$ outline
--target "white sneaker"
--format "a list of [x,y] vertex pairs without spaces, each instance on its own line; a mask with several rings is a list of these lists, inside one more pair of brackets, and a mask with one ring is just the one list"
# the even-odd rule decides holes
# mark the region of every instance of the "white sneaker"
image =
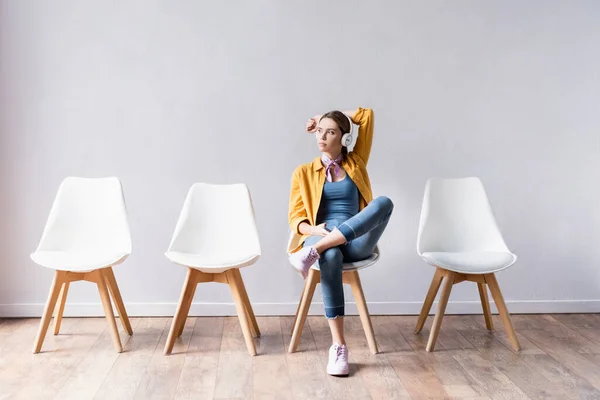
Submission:
[[299,274],[305,279],[307,278],[309,269],[320,257],[317,251],[311,246],[305,247],[294,253],[289,256],[289,260],[292,265]]
[[348,376],[349,374],[348,353],[348,349],[346,345],[342,345],[335,343],[330,347],[329,354],[329,361],[327,367],[327,374],[334,376]]

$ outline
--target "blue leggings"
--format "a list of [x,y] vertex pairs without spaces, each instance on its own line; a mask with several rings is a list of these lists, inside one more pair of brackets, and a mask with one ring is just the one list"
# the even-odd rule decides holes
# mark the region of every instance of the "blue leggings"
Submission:
[[[322,295],[325,307],[325,316],[330,319],[344,316],[345,305],[342,278],[342,267],[344,262],[354,262],[366,259],[372,255],[377,244],[387,225],[393,209],[393,203],[389,198],[382,196],[375,199],[356,215],[338,225],[335,220],[326,220],[328,228],[337,227],[346,239],[347,243],[327,250],[322,253],[318,262],[320,267]],[[321,236],[309,236],[302,246],[309,246],[314,244],[322,238]]]

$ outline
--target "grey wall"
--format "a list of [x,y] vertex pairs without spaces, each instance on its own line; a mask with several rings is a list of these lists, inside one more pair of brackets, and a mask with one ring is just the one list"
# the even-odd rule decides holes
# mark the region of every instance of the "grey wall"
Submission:
[[[263,258],[242,273],[257,313],[293,314],[303,283],[288,265],[285,255],[289,177],[294,167],[318,155],[314,140],[302,131],[307,117],[333,108],[372,107],[376,113],[376,135],[369,168],[375,195],[389,195],[397,207],[381,245],[382,261],[362,274],[366,295],[373,313],[417,313],[434,271],[415,254],[416,233],[424,184],[430,176],[459,177],[476,175],[483,179],[508,246],[520,257],[516,266],[498,275],[511,311],[600,311],[600,77],[600,3],[593,1],[431,1],[427,2],[357,1],[281,1],[225,2],[175,1],[0,1],[0,316],[41,315],[53,272],[35,265],[27,256],[35,249],[59,183],[65,176],[118,176],[124,184],[135,251],[115,272],[131,315],[172,315],[184,278],[185,269],[171,264],[163,257],[189,185],[195,182],[246,183],[252,191],[263,247]],[[224,314],[234,312],[226,286],[206,284],[197,289],[193,314]],[[66,313],[82,315],[102,314],[98,294],[90,283],[73,284]],[[455,288],[449,312],[480,312],[477,290],[472,283]]]

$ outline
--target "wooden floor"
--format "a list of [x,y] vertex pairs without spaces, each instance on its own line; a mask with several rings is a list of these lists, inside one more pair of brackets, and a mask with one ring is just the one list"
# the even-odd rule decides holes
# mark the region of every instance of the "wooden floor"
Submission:
[[517,355],[511,351],[499,319],[494,315],[495,334],[487,333],[482,316],[445,316],[435,354],[425,353],[430,318],[422,335],[412,334],[417,317],[373,317],[375,332],[382,354],[370,355],[358,316],[346,318],[347,339],[350,351],[351,373],[350,378],[333,378],[324,374],[330,340],[326,320],[321,317],[309,317],[298,352],[290,355],[285,351],[290,339],[292,317],[262,317],[257,319],[263,336],[257,340],[258,357],[248,356],[237,318],[207,317],[188,319],[182,337],[177,341],[172,355],[167,357],[162,354],[170,322],[170,318],[132,318],[134,335],[130,337],[121,329],[124,353],[115,353],[105,319],[99,318],[65,318],[60,336],[53,336],[50,329],[41,354],[33,355],[31,351],[39,319],[0,319],[0,399],[230,399],[498,399],[600,399],[600,315],[515,315],[513,318],[523,350]]

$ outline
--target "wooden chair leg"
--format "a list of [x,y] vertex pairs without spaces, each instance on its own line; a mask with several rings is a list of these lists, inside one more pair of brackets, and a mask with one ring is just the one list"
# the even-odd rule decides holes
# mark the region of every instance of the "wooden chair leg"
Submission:
[[63,282],[62,287],[58,301],[58,304],[55,310],[54,325],[54,335],[58,335],[60,330],[63,314],[66,302],[69,286],[69,282]]
[[256,356],[256,347],[251,332],[250,323],[244,304],[239,283],[234,270],[227,270],[226,274],[232,294],[240,323],[248,351],[251,356]]
[[109,267],[103,270],[104,276],[107,282],[109,291],[117,309],[119,317],[123,326],[130,336],[133,332],[125,307],[125,306],[120,293],[112,267]]
[[192,303],[193,303],[193,299],[197,285],[194,285],[193,289],[193,292],[186,301],[186,302],[183,306],[182,316],[180,320],[178,321],[177,330],[176,332],[177,336],[175,337],[181,337],[183,333],[187,319],[188,318]]
[[298,313],[298,318],[294,326],[293,332],[288,351],[292,353],[296,351],[300,340],[304,324],[306,320],[317,283],[320,281],[320,271],[310,269],[307,279],[307,288],[302,298]]
[[422,330],[438,291],[444,277],[443,270],[439,268],[437,268],[431,283],[419,316],[416,327],[414,333],[420,333]]
[[436,344],[447,304],[452,288],[454,281],[456,273],[449,271],[444,272],[445,277],[444,281],[444,285],[441,293],[437,311],[433,322],[426,349],[429,352],[433,352]]
[[185,301],[182,305],[181,315],[181,319],[177,323],[177,328],[176,332],[178,338],[182,335],[185,325],[187,318],[189,314],[197,286],[197,279],[195,279],[195,276],[198,275],[195,269],[189,268],[188,274],[191,269],[191,277],[194,282],[190,287],[191,293],[189,293],[185,300]]
[[188,270],[185,281],[180,298],[176,312],[173,318],[171,326],[165,346],[164,351],[165,355],[171,354],[178,332],[180,326],[184,325],[195,291],[197,285],[196,274],[194,268],[188,268]]
[[310,280],[306,279],[303,288],[300,300],[299,301],[297,309],[292,326],[290,334],[291,335],[293,334],[294,328],[298,319],[298,317],[302,302],[302,300],[306,294],[307,290],[309,286],[309,281]]
[[487,287],[486,284],[478,282],[477,284],[482,305],[486,326],[487,329],[491,331],[493,330],[493,322],[489,302],[487,291]]
[[236,277],[239,286],[240,292],[244,305],[245,310],[250,323],[251,332],[253,337],[260,337],[260,330],[257,323],[256,318],[245,287],[241,273],[238,269],[231,270]]
[[45,336],[47,331],[59,296],[65,272],[59,271],[55,271],[55,275],[50,290],[38,331],[34,344],[33,354],[36,354],[40,352],[42,347]]
[[106,279],[102,270],[98,270],[93,273],[95,276],[98,289],[102,303],[113,341],[114,346],[120,354],[123,351],[112,306],[109,293],[108,292],[108,284]]
[[490,289],[493,298],[506,331],[508,337],[515,351],[520,351],[520,345],[509,313],[503,298],[503,297],[494,273],[491,274],[486,274],[485,279]]
[[368,344],[372,354],[378,354],[378,349],[367,305],[361,283],[358,271],[347,272],[350,276],[352,292],[356,303]]

